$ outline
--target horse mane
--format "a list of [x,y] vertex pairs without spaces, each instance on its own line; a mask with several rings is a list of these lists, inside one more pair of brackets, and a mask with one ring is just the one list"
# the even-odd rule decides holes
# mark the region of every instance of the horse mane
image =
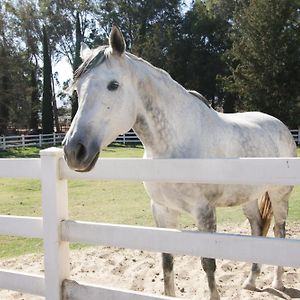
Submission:
[[[167,76],[167,78],[171,79],[175,82],[177,86],[179,86],[183,89],[185,90],[186,89],[179,84],[179,83],[174,80],[172,78],[169,73],[162,69],[154,66],[152,64],[140,57],[138,57],[131,53],[126,52],[126,55],[136,61],[141,62],[147,65],[157,71],[161,74]],[[202,102],[210,109],[212,108],[209,102],[203,95],[198,92],[194,90],[187,90],[188,93],[194,96]]]
[[73,80],[70,86],[65,89],[64,93],[71,95],[74,91],[76,89],[75,85],[78,79],[96,66],[101,64],[102,63],[107,59],[108,55],[107,51],[105,50],[110,46],[106,45],[103,45],[105,46],[100,46],[95,49],[92,50],[92,54],[85,60],[82,63],[74,72],[73,76]]
[[197,98],[203,102],[207,107],[211,109],[211,106],[209,102],[203,95],[198,92],[194,90],[188,90],[189,93]]

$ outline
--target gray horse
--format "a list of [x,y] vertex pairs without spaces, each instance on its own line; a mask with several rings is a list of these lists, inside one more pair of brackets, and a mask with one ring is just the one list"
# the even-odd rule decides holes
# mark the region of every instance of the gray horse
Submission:
[[[125,52],[125,44],[123,36],[117,27],[113,27],[110,37],[109,45],[92,50],[83,44],[81,50],[83,63],[75,73],[73,86],[77,91],[79,99],[79,108],[64,141],[65,157],[70,168],[80,172],[86,172],[92,169],[102,148],[109,144],[132,127],[143,143],[145,150],[144,158],[226,158],[249,157],[291,157],[296,156],[295,144],[289,131],[284,124],[274,117],[258,112],[227,114],[218,113],[203,101],[201,95],[189,92],[171,78],[168,73],[131,54]],[[263,197],[271,203],[275,222],[274,233],[276,237],[285,238],[285,225],[288,209],[288,200],[292,190],[292,186],[264,186],[158,183],[146,182],[145,187],[151,199],[152,211],[158,227],[176,228],[178,215],[183,211],[189,213],[195,220],[200,231],[216,232],[216,220],[215,207],[241,205],[250,223],[253,235],[263,235],[264,221],[259,211],[258,200]],[[162,253],[165,295],[175,296],[173,265],[173,254]],[[202,264],[207,276],[211,300],[220,299],[215,282],[215,259],[202,258]],[[255,280],[260,271],[260,265],[253,264],[251,272],[244,285],[248,288],[255,288]],[[276,267],[272,286],[277,289],[282,289],[282,267]]]

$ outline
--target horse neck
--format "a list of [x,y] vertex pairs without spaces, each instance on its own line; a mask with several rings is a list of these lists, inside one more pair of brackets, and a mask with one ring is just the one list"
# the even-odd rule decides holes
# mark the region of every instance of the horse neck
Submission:
[[205,110],[205,105],[191,95],[165,72],[156,68],[144,61],[138,60],[135,67],[134,72],[137,79],[138,90],[140,102],[138,106],[136,123],[132,127],[141,140],[145,148],[147,157],[184,157],[183,153],[187,153],[187,149],[190,145],[195,129],[200,130],[202,116]]

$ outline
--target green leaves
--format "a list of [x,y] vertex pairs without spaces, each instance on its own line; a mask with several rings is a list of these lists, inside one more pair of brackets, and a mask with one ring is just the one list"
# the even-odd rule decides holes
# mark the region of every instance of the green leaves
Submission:
[[[37,127],[38,115],[41,111],[40,98],[42,86],[42,26],[46,25],[48,29],[50,56],[56,61],[65,56],[75,71],[81,63],[79,53],[81,40],[93,47],[106,44],[113,23],[119,26],[125,38],[127,50],[168,71],[174,79],[187,88],[199,91],[217,108],[223,107],[225,112],[249,110],[260,110],[276,116],[291,127],[299,126],[300,104],[300,62],[299,47],[300,43],[299,16],[300,9],[299,0],[208,0],[204,1],[196,0],[187,8],[181,0],[157,1],[142,0],[62,1],[44,0],[0,1],[0,133],[4,133],[8,126],[23,128],[29,127],[31,116],[35,115],[31,126]],[[77,97],[68,98],[68,108],[73,117],[77,109]]]
[[228,52],[229,64],[232,69],[232,74],[224,79],[225,88],[232,92],[237,93],[240,97],[239,108],[244,109],[259,110],[270,114],[280,119],[291,127],[296,126],[299,121],[299,102],[300,90],[299,85],[300,73],[299,47],[300,41],[299,18],[299,7],[296,6],[296,1],[291,0],[285,1],[277,0],[267,1],[252,1],[248,4],[244,3],[236,7],[233,19],[233,30],[230,37],[233,43],[232,47]]

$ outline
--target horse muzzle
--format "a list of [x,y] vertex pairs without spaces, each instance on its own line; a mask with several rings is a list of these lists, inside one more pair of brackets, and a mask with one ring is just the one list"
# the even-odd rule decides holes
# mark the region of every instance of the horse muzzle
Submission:
[[87,172],[91,170],[95,165],[98,159],[99,154],[100,150],[99,151],[100,147],[96,145],[85,146],[83,142],[70,140],[69,141],[65,141],[63,149],[64,151],[64,156],[67,163],[70,168],[78,172]]

